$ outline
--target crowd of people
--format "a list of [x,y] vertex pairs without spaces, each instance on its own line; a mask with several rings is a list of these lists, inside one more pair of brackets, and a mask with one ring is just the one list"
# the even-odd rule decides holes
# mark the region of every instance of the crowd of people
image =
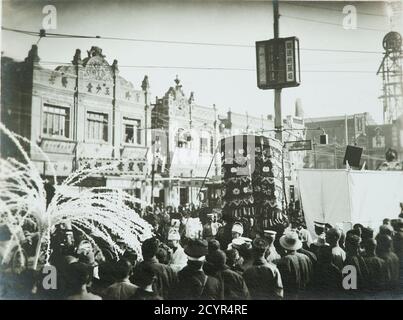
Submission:
[[46,273],[28,268],[13,273],[1,272],[0,293],[2,299],[132,300],[199,299],[223,300],[274,299],[359,299],[398,298],[403,296],[403,213],[394,219],[385,219],[377,231],[359,224],[345,233],[341,228],[321,222],[315,222],[315,233],[311,234],[298,219],[273,229],[250,233],[243,223],[228,216],[222,217],[204,208],[186,207],[176,208],[149,208],[141,215],[154,226],[155,235],[142,243],[141,257],[116,239],[121,249],[118,256],[112,254],[106,245],[96,244],[81,238],[78,232],[69,227],[59,228],[54,236],[52,254],[49,261],[57,271],[57,286],[44,287]]

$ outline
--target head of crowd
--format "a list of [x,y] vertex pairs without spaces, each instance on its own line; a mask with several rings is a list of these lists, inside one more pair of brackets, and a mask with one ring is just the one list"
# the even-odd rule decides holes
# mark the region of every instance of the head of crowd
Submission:
[[[22,243],[9,263],[3,261],[0,272],[0,299],[77,300],[237,300],[350,299],[399,298],[403,292],[403,212],[384,219],[381,225],[374,229],[357,223],[351,226],[347,232],[340,226],[317,220],[308,229],[302,216],[285,219],[282,223],[261,229],[252,226],[251,222],[200,206],[186,205],[177,208],[160,206],[146,207],[141,216],[153,226],[154,235],[141,243],[141,255],[131,249],[120,239],[114,239],[119,247],[118,254],[101,239],[85,237],[84,233],[67,224],[61,224],[52,235],[50,255],[47,264],[32,268],[30,262],[35,254],[37,231],[34,223],[24,224]],[[1,251],[10,238],[6,227],[0,226]]]

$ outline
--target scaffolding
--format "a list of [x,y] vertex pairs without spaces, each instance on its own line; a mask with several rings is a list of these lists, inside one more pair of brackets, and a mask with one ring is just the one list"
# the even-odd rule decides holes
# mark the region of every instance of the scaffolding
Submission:
[[385,50],[382,62],[376,74],[382,76],[383,84],[383,94],[378,98],[382,99],[383,107],[383,118],[384,124],[390,124],[400,116],[403,115],[403,106],[402,102],[403,98],[403,88],[402,65],[402,60],[403,56],[402,51],[402,36],[397,32],[392,31],[387,34],[386,35],[383,40],[383,46]]

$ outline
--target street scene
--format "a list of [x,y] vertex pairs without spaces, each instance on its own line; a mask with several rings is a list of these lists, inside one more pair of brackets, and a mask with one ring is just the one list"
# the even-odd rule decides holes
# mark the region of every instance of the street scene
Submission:
[[44,1],[3,0],[2,4],[1,59],[0,185],[0,300],[372,300],[403,299],[403,55],[402,50],[403,10],[401,1],[210,1],[108,1],[104,0]]

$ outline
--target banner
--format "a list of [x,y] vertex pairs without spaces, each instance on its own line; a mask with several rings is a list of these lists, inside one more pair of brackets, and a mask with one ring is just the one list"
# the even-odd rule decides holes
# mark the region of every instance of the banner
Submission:
[[397,218],[400,211],[398,203],[403,202],[403,171],[357,171],[335,170],[302,169],[298,171],[298,179],[303,208],[308,229],[314,234],[314,221],[324,222],[333,225],[340,225],[345,230],[351,228],[353,224],[358,223],[371,227],[377,231],[384,218]]

